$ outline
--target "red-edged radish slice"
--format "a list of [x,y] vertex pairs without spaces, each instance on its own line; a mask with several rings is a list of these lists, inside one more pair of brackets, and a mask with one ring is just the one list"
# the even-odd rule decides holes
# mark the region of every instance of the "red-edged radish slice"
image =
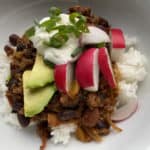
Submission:
[[88,50],[83,53],[80,57],[77,63],[75,72],[76,76],[76,78],[80,86],[86,90],[91,91],[96,91],[98,90],[99,78],[99,74],[98,59],[98,55],[99,49],[93,48],[92,48]]
[[100,48],[99,53],[98,60],[100,69],[106,81],[107,81],[111,88],[115,88],[116,86],[116,82],[112,68],[112,67],[109,55],[107,50],[104,46],[103,48]]
[[111,40],[112,44],[111,57],[113,61],[115,61],[119,60],[119,58],[125,50],[126,47],[124,34],[123,34],[122,30],[117,28],[113,28],[112,30],[111,28]]
[[68,63],[69,64],[56,65],[54,71],[54,75],[56,86],[58,90],[65,93],[69,91],[71,84],[73,80],[73,68],[72,64]]
[[89,26],[88,29],[89,29],[89,33],[83,33],[81,37],[81,44],[85,45],[86,44],[93,44],[110,42],[110,39],[106,32],[105,32],[101,29],[94,26]]
[[128,101],[126,104],[119,108],[115,110],[116,111],[112,114],[111,118],[112,120],[117,122],[125,120],[132,116],[136,111],[138,107],[138,101],[135,99]]

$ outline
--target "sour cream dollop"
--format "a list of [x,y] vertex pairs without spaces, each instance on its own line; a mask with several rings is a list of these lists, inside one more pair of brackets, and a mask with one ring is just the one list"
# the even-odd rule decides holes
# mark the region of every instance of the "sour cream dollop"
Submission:
[[[69,39],[61,48],[58,48],[48,47],[42,43],[45,41],[47,41],[48,42],[51,37],[58,32],[57,30],[53,30],[53,31],[48,33],[44,28],[42,28],[36,27],[35,35],[31,38],[31,39],[34,44],[35,48],[37,48],[38,53],[39,53],[44,56],[45,59],[50,61],[51,62],[55,64],[64,64],[70,61],[73,61],[74,59],[71,55],[75,49],[79,46],[79,39],[74,36],[75,35],[70,34]],[[65,14],[60,14],[61,20],[57,25],[67,25],[71,24],[69,20],[69,15]],[[42,23],[50,18],[49,17],[45,17],[39,22]]]
[[[44,56],[45,59],[55,64],[64,64],[68,62],[72,62],[76,60],[79,56],[73,57],[71,55],[76,48],[78,48],[81,43],[81,38],[77,38],[75,35],[71,34],[69,36],[69,40],[61,47],[60,48],[48,47],[42,43],[45,41],[49,41],[49,40],[52,36],[58,32],[58,30],[53,30],[53,31],[48,33],[45,29],[40,27],[36,27],[35,34],[32,38],[31,36],[31,40],[33,43],[38,52],[39,53]],[[97,41],[96,43],[106,42],[110,41],[109,38],[109,37],[105,32],[100,29],[96,27],[90,27],[89,25],[88,30],[89,28],[89,33],[83,34],[82,40],[86,42],[83,44],[90,44],[93,42],[88,40],[90,39],[96,39]],[[59,25],[71,25],[71,23],[69,19],[69,15],[67,14],[60,14],[60,16],[61,20],[56,24]],[[42,23],[50,18],[49,17],[45,17],[39,22]],[[92,43],[95,44],[95,43],[96,42]]]

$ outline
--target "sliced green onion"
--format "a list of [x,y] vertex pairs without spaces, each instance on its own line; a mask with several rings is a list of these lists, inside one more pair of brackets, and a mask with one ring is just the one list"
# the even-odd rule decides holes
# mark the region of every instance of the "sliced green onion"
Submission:
[[[79,37],[83,32],[85,33],[89,32],[86,22],[86,17],[82,15],[79,13],[75,12],[69,15],[70,22],[73,24],[69,25],[58,25],[58,23],[61,19],[61,17],[59,15],[61,14],[61,10],[59,8],[55,7],[51,7],[49,10],[49,12],[50,18],[47,20],[41,23],[35,20],[34,22],[36,26],[40,27],[44,27],[45,31],[50,32],[54,30],[55,30],[59,31],[48,40],[50,41],[44,41],[43,44],[49,47],[59,48],[63,46],[68,40],[69,36],[69,34],[73,34],[77,37]],[[27,31],[26,35],[29,37],[33,36],[35,33],[35,27],[31,27],[29,31]]]
[[77,29],[81,32],[88,33],[89,31],[87,25],[85,24],[86,23],[82,21],[84,20],[79,20],[76,24]]
[[79,30],[78,31],[82,33],[83,32],[88,33],[86,32],[90,32],[89,31],[86,24],[86,17],[78,13],[72,13],[72,15],[71,13],[69,17],[70,21],[71,22],[75,25],[73,26],[77,26],[75,27]]
[[71,23],[75,24],[76,23],[78,19],[76,18],[79,18],[81,15],[79,13],[75,12],[73,13],[71,13],[69,17]]
[[57,33],[51,38],[50,42],[51,40],[51,46],[55,47],[56,48],[60,48],[63,44],[64,46],[64,42],[65,44],[68,40],[68,36],[65,34],[61,33]]
[[56,24],[57,23],[50,20],[52,19],[49,19],[45,21],[40,24],[41,27],[45,27]]
[[39,25],[42,27],[45,27],[46,31],[49,32],[53,30],[56,25],[56,22],[52,20],[50,20],[50,19],[46,21]]
[[83,51],[83,48],[79,47],[75,49],[71,55],[73,57],[77,56],[77,55]]
[[67,34],[60,33],[56,33],[55,35],[50,38],[49,42],[46,42],[45,40],[44,44],[48,46],[54,47],[55,48],[59,48],[63,46],[68,40],[68,38]]
[[72,25],[60,25],[55,28],[56,29],[60,31],[58,32],[65,33],[72,33],[73,27]]
[[33,26],[31,27],[25,31],[24,36],[28,37],[29,38],[35,35],[35,27]]

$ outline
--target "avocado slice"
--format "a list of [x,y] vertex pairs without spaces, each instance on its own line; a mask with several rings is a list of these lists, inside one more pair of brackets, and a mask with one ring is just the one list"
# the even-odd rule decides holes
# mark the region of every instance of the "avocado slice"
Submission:
[[53,69],[49,67],[49,66],[45,64],[42,56],[38,54],[37,53],[35,63],[32,70],[31,74],[27,82],[27,87],[33,89],[33,88],[37,88],[42,87],[54,81],[54,76]]
[[27,83],[29,79],[32,72],[30,71],[25,71],[23,74],[23,83],[24,99],[24,108],[25,116],[28,117],[32,117],[37,114],[43,111],[45,106],[48,104],[56,90],[55,86],[53,85],[47,85],[44,87],[35,89],[31,89],[27,88]]

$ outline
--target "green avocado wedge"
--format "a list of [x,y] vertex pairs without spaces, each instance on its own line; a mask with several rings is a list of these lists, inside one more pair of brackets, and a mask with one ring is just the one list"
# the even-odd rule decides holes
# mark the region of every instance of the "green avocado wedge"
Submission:
[[25,116],[28,117],[32,117],[37,114],[38,114],[43,111],[46,105],[48,104],[56,90],[55,86],[53,85],[47,85],[44,87],[36,89],[31,89],[27,88],[27,83],[30,77],[31,73],[31,71],[25,71],[23,74],[23,83],[24,99],[24,108]]
[[27,87],[33,89],[42,87],[54,81],[54,76],[53,69],[49,67],[49,66],[45,64],[42,56],[37,54],[36,57],[35,63],[31,72],[31,74],[29,78],[28,79],[27,83]]

